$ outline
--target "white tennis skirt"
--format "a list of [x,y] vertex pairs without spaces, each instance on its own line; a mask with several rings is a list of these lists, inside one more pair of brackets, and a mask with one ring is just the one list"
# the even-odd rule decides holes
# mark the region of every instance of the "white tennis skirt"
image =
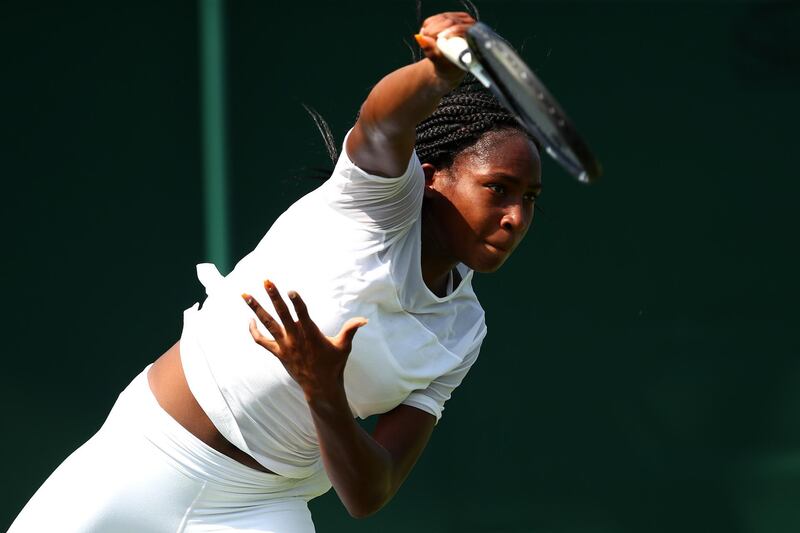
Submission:
[[120,395],[104,425],[95,435],[62,463],[28,502],[10,528],[9,533],[122,533],[233,532],[314,533],[314,528],[307,504],[308,500],[327,491],[331,487],[323,468],[309,478],[293,479],[254,470],[214,450],[187,431],[159,406],[149,387],[146,368]]

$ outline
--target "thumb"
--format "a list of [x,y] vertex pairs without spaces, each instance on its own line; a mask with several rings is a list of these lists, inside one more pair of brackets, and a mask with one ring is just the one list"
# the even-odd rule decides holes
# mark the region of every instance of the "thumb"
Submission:
[[367,319],[362,317],[358,317],[347,320],[336,337],[335,340],[335,344],[340,347],[345,349],[349,352],[352,346],[352,341],[358,329],[369,323]]

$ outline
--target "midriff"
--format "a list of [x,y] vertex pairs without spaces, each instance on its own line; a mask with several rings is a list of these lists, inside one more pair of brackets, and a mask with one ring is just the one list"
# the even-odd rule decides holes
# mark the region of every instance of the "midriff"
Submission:
[[149,385],[159,405],[174,419],[193,435],[212,448],[244,465],[265,473],[274,473],[260,464],[252,457],[235,446],[220,433],[194,397],[188,385],[181,362],[179,342],[177,342],[157,359],[148,372]]

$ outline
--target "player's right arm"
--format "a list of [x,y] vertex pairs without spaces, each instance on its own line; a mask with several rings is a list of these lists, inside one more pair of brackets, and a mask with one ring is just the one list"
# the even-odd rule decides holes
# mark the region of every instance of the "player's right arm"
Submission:
[[347,140],[346,148],[348,156],[360,168],[371,174],[388,177],[400,176],[405,171],[414,148],[416,136],[415,129],[417,125],[434,112],[443,96],[452,90],[461,82],[465,73],[443,56],[436,46],[436,38],[443,32],[449,36],[463,36],[468,28],[476,23],[468,13],[454,12],[435,15],[425,20],[417,38],[418,43],[427,57],[423,60],[399,69],[384,77],[371,91],[361,108],[359,117]]

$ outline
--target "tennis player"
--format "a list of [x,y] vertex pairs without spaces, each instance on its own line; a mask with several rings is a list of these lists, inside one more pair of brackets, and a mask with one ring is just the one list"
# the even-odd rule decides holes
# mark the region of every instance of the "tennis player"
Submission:
[[[462,35],[475,21],[467,13],[444,13],[426,19],[417,38],[426,58],[389,74],[372,89],[347,137],[331,178],[280,215],[258,246],[224,278],[210,265],[198,265],[198,276],[209,294],[200,309],[197,304],[185,312],[182,338],[124,389],[101,430],[63,462],[27,504],[10,529],[12,533],[239,531],[285,533],[307,533],[315,531],[306,502],[333,487],[352,517],[370,516],[392,498],[424,449],[448,399],[474,363],[486,333],[484,313],[471,286],[473,272],[493,272],[501,266],[527,233],[540,187],[540,161],[536,145],[490,94],[441,55],[435,38]],[[353,418],[379,415],[374,434],[367,434]]]

